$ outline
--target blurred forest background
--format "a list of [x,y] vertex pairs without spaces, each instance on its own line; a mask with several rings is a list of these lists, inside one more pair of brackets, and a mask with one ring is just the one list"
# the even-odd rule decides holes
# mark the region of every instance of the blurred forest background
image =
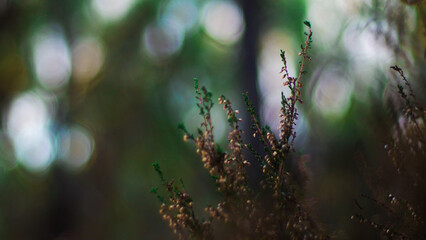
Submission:
[[[315,200],[317,213],[332,235],[340,239],[376,239],[379,235],[366,226],[349,220],[357,210],[355,202],[359,195],[370,193],[358,163],[361,158],[374,165],[376,159],[385,158],[384,145],[388,139],[391,126],[398,121],[396,112],[404,105],[397,94],[396,84],[398,76],[388,68],[396,64],[405,70],[420,103],[426,103],[425,26],[425,1],[375,0],[234,0],[0,0],[0,235],[0,239],[174,239],[171,231],[158,213],[159,202],[149,190],[161,184],[151,165],[158,160],[168,178],[183,178],[199,209],[216,199],[213,183],[194,152],[194,147],[184,143],[176,126],[182,121],[193,132],[200,120],[195,104],[192,79],[196,77],[214,93],[214,99],[223,94],[234,102],[249,126],[241,93],[247,91],[259,110],[262,119],[275,130],[277,126],[282,92],[280,49],[286,50],[291,74],[297,72],[298,60],[297,55],[304,36],[303,20],[311,21],[313,32],[312,62],[308,63],[308,74],[304,81],[304,104],[300,106],[301,116],[297,125],[296,155],[307,163],[312,176],[307,193]],[[225,143],[228,128],[224,112],[217,105],[212,113],[216,139]],[[367,210],[372,214],[379,210],[373,207]]]

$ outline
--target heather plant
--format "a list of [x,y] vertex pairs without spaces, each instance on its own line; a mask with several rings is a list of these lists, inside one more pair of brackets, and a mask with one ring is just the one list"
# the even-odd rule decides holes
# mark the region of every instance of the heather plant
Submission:
[[[312,34],[310,23],[304,22],[309,31],[305,33],[307,39],[301,47],[300,55],[301,59],[298,75],[293,77],[288,74],[285,52],[280,53],[283,64],[281,71],[285,80],[283,85],[290,89],[290,96],[281,95],[280,133],[278,137],[273,133],[269,127],[262,125],[249,98],[247,93],[243,94],[252,122],[253,137],[257,139],[264,147],[264,152],[259,153],[249,144],[244,143],[242,139],[244,132],[239,125],[242,120],[238,117],[239,111],[234,109],[231,101],[222,95],[218,100],[225,110],[231,130],[228,135],[228,151],[223,150],[214,140],[211,112],[213,105],[212,94],[204,87],[200,87],[197,79],[194,80],[197,105],[203,121],[194,136],[182,124],[178,127],[184,131],[184,141],[190,141],[195,144],[197,154],[201,157],[204,167],[215,181],[217,191],[222,196],[218,205],[208,206],[204,209],[207,214],[205,219],[200,218],[194,211],[194,203],[181,180],[179,185],[173,180],[168,180],[164,177],[158,162],[153,164],[168,194],[167,198],[161,197],[156,187],[152,190],[157,196],[161,202],[160,213],[180,239],[214,239],[214,232],[222,231],[212,226],[212,222],[221,222],[224,227],[233,230],[226,233],[229,239],[328,239],[327,235],[315,218],[303,196],[301,188],[294,179],[294,174],[288,168],[288,158],[294,148],[293,143],[296,136],[295,125],[298,118],[297,102],[302,103],[301,94],[303,84],[302,78],[307,60],[311,60],[307,52],[311,49]],[[261,166],[263,178],[260,183],[260,191],[248,185],[248,175],[246,170],[251,164],[243,152],[247,148],[255,157]]]
[[[425,136],[426,132],[425,124],[425,110],[418,102],[414,92],[402,69],[395,65],[390,68],[399,75],[401,79],[397,86],[397,90],[404,107],[400,112],[399,121],[395,124],[389,142],[383,146],[386,152],[387,158],[380,162],[376,168],[370,165],[364,163],[362,167],[363,172],[372,192],[373,196],[362,195],[363,198],[367,199],[382,209],[382,213],[369,217],[364,216],[361,211],[353,216],[352,219],[357,219],[359,222],[368,224],[378,230],[382,239],[426,239],[426,226],[425,222],[426,214],[426,152],[425,148],[426,140]],[[362,210],[361,206],[358,207]]]

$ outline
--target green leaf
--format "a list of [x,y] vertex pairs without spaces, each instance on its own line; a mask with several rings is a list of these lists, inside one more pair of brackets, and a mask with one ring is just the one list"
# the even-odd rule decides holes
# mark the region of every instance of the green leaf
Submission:
[[311,28],[311,25],[309,21],[304,21],[304,23],[307,27]]

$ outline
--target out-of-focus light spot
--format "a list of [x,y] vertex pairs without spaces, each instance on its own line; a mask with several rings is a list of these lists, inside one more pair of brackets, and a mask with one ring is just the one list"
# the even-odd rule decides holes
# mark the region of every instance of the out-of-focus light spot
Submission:
[[80,126],[75,126],[61,133],[59,138],[60,140],[60,156],[69,167],[76,170],[80,169],[86,165],[92,154],[94,149],[94,140],[92,136],[89,131],[85,129]]
[[338,118],[343,116],[347,111],[349,109],[351,97],[353,92],[353,84],[349,81],[343,76],[336,71],[331,70],[325,72],[323,76],[319,80],[315,88],[313,96],[313,102],[316,108],[319,112],[325,116],[330,117]]
[[7,123],[7,128],[9,133],[13,136],[18,135],[22,133],[31,133],[34,131],[38,131],[46,127],[49,122],[49,112],[46,105],[38,95],[34,93],[30,92],[31,93],[25,93],[17,97],[12,103],[8,114]]
[[116,21],[124,17],[132,6],[134,4],[135,0],[92,0],[91,3],[92,8],[97,15],[102,19],[100,20],[109,21]]
[[73,72],[73,76],[77,82],[85,83],[91,80],[99,71],[103,64],[104,60],[104,50],[102,45],[97,39],[93,38],[82,38],[73,46],[72,51]]
[[71,72],[71,63],[69,51],[67,44],[61,31],[58,27],[48,27],[43,29],[36,35],[33,47],[33,60],[37,77],[40,83],[45,87],[52,90],[62,87],[68,82]]
[[243,32],[245,25],[242,13],[240,9],[234,2],[230,1],[211,1],[206,4],[203,10],[202,22],[206,31],[209,36],[222,43],[227,44],[231,44],[236,42],[241,36]]
[[173,24],[178,28],[180,28],[184,31],[187,31],[194,27],[197,22],[198,18],[198,10],[196,5],[195,5],[193,0],[175,0],[170,2],[170,3],[166,8],[162,17],[163,21]]
[[40,171],[47,168],[55,155],[55,151],[54,140],[49,130],[51,119],[51,110],[42,97],[34,92],[28,92],[20,95],[15,99],[13,101],[7,114],[7,118],[5,120],[6,126],[5,126],[8,136],[12,140],[16,156],[23,165],[31,170]]
[[147,26],[143,34],[143,49],[148,55],[154,59],[163,59],[169,57],[178,52],[181,48],[184,38],[184,32],[180,29],[172,25],[167,22],[163,22],[159,23],[154,23]]
[[295,71],[295,66],[292,60],[295,55],[292,49],[294,49],[290,36],[276,29],[271,29],[261,39],[261,49],[259,58],[258,73],[258,83],[263,100],[263,115],[267,124],[271,126],[278,126],[281,103],[281,92],[284,92],[284,95],[288,97],[290,94],[290,90],[286,87],[283,86],[284,78],[283,80],[280,71],[283,66],[280,55],[280,49],[287,49],[290,51],[286,51],[286,55],[288,70],[291,75],[294,75]]
[[46,130],[41,132],[34,136],[31,140],[32,142],[28,144],[24,143],[17,145],[18,153],[17,155],[23,165],[31,170],[40,171],[45,169],[49,166],[55,155],[55,150],[54,143],[52,135]]
[[[343,45],[348,53],[348,58],[350,61],[352,76],[353,79],[357,79],[356,83],[356,87],[367,88],[376,88],[380,87],[380,81],[376,81],[375,78],[381,75],[383,69],[388,69],[389,66],[393,64],[393,58],[394,60],[392,49],[386,46],[385,40],[377,34],[377,24],[373,23],[369,24],[366,28],[366,21],[362,24],[357,24],[355,23],[348,26],[342,37]],[[355,91],[354,95],[357,99],[362,100],[368,99],[368,91]],[[382,30],[387,31],[388,27],[384,22],[381,26]],[[389,39],[393,38],[396,43],[397,36],[391,36]]]
[[286,49],[286,55],[288,70],[291,76],[295,74],[295,66],[292,60],[293,60],[295,55],[292,49],[294,49],[290,36],[278,30],[270,30],[262,37],[261,42],[260,60],[258,68],[259,72],[258,81],[262,95],[277,97],[280,99],[282,90],[287,97],[290,93],[288,89],[283,87],[283,81],[280,71],[283,65],[281,60],[280,53],[280,49]]
[[392,57],[392,50],[384,44],[384,39],[377,37],[375,33],[375,29],[373,29],[376,25],[371,23],[371,27],[364,29],[359,28],[361,27],[351,25],[345,32],[343,36],[343,42],[345,47],[350,54],[355,63],[364,70],[369,69],[375,70],[376,67],[380,67],[383,68],[391,65]]
[[345,1],[323,0],[322,1],[310,0],[308,5],[308,10],[307,17],[310,21],[315,32],[315,39],[314,43],[318,43],[329,48],[334,48],[338,36],[342,27],[347,21],[349,16],[358,10],[358,5],[361,3],[356,3],[356,1]]

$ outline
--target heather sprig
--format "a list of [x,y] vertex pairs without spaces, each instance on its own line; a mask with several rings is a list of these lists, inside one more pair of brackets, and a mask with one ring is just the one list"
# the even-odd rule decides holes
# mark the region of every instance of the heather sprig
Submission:
[[[218,98],[219,104],[223,105],[231,129],[228,134],[228,150],[224,151],[214,142],[213,127],[211,120],[211,110],[213,106],[212,95],[205,87],[199,87],[198,80],[194,80],[195,91],[198,109],[203,120],[196,136],[190,134],[182,124],[178,127],[184,131],[184,141],[190,140],[195,143],[196,151],[201,157],[204,167],[215,181],[217,191],[223,199],[216,205],[206,207],[205,210],[210,217],[206,223],[196,219],[192,209],[192,202],[185,190],[177,190],[172,181],[165,180],[161,171],[155,166],[160,178],[170,193],[170,203],[184,208],[183,213],[187,213],[179,223],[172,213],[166,210],[171,206],[163,203],[160,211],[175,231],[182,237],[182,229],[189,228],[192,237],[201,238],[210,237],[210,223],[214,221],[223,222],[233,229],[230,238],[235,239],[327,239],[328,237],[309,211],[307,206],[301,197],[304,194],[297,194],[297,187],[285,163],[293,147],[293,142],[296,136],[295,127],[298,114],[296,103],[301,103],[302,77],[307,59],[311,59],[308,54],[312,39],[311,23],[305,22],[309,30],[306,34],[306,40],[299,55],[302,57],[298,77],[290,77],[287,70],[287,63],[284,51],[281,51],[281,57],[284,65],[281,71],[285,80],[284,85],[290,89],[291,95],[287,97],[282,94],[282,99],[280,134],[278,139],[270,128],[262,125],[253,105],[250,101],[247,93],[243,94],[247,109],[252,121],[253,137],[259,140],[264,146],[264,153],[260,154],[249,144],[244,143],[242,139],[243,132],[239,124],[242,120],[238,117],[239,111],[233,109],[232,102],[223,95]],[[251,165],[243,153],[244,148],[250,150],[262,166],[263,179],[260,184],[262,189],[259,193],[248,187],[246,168]]]
[[[400,113],[400,119],[395,125],[391,138],[384,147],[387,157],[379,166],[381,169],[381,175],[369,173],[366,177],[367,182],[369,182],[374,197],[363,197],[369,199],[376,205],[382,209],[384,214],[380,215],[380,218],[373,221],[359,213],[355,214],[351,219],[358,219],[360,223],[365,223],[377,229],[384,239],[426,239],[426,226],[424,220],[426,216],[426,207],[424,203],[426,202],[426,163],[425,134],[426,130],[425,125],[425,113],[422,106],[417,102],[415,94],[409,82],[401,68],[396,65],[389,68],[398,73],[402,79],[403,84],[397,83],[398,93],[404,103],[404,107]],[[366,173],[375,171],[367,168],[363,170]]]
[[180,179],[180,188],[175,184],[174,180],[169,180],[165,179],[158,163],[156,162],[152,164],[155,170],[158,174],[163,185],[168,193],[167,201],[157,192],[157,188],[153,188],[150,192],[156,194],[161,203],[159,212],[164,220],[168,222],[169,225],[172,229],[174,234],[178,235],[179,239],[213,239],[211,224],[211,220],[199,220],[195,215],[193,207],[193,201],[185,189],[185,187],[182,179]]
[[280,114],[281,119],[279,128],[280,130],[280,138],[284,140],[287,144],[292,136],[291,146],[296,136],[296,132],[294,130],[295,125],[298,118],[298,112],[296,106],[296,102],[304,103],[301,99],[302,77],[306,72],[304,69],[307,60],[311,60],[311,58],[308,54],[308,50],[311,48],[312,38],[312,33],[309,21],[308,23],[306,20],[304,23],[309,29],[308,33],[305,32],[306,38],[304,45],[301,45],[301,52],[297,55],[302,56],[302,59],[297,77],[291,77],[288,72],[287,67],[287,63],[285,55],[285,52],[281,50],[281,54],[280,55],[284,66],[282,67],[281,72],[284,76],[282,78],[287,80],[282,84],[290,89],[290,96],[286,97],[282,92],[282,99],[281,116]]
[[[405,101],[405,105],[404,114],[407,120],[414,125],[419,135],[419,140],[426,144],[425,137],[422,130],[419,125],[418,120],[420,119],[424,120],[425,116],[425,112],[422,106],[418,103],[414,92],[402,69],[396,65],[389,67],[393,70],[398,73],[401,77],[404,84],[405,85],[397,84],[398,89],[398,93],[403,100]],[[407,89],[409,94],[407,95],[403,90]]]

